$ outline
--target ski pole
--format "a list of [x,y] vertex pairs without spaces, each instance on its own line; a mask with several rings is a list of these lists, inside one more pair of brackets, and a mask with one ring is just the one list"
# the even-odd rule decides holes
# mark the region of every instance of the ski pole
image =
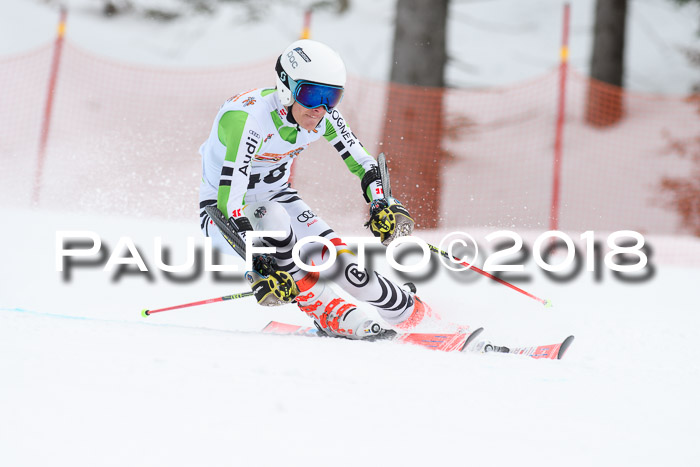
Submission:
[[[511,288],[512,289],[541,303],[546,307],[552,307],[552,304],[550,300],[540,298],[528,292],[521,289],[514,285],[479,268],[464,261],[457,257],[453,257],[455,261],[462,265],[467,267],[482,275]],[[427,244],[430,250],[450,260],[448,253],[430,244]]]
[[143,317],[146,317],[154,313],[161,312],[189,307],[196,306],[230,300],[248,297],[253,295],[253,291],[249,291],[210,299],[179,305],[154,310],[144,309],[140,312]]

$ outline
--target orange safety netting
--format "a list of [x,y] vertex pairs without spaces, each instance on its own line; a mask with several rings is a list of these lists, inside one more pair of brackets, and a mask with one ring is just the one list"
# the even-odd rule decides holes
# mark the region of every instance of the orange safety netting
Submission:
[[[242,66],[196,71],[138,67],[101,58],[66,42],[60,66],[44,166],[38,180],[38,142],[43,115],[52,50],[49,46],[23,56],[0,60],[0,156],[2,160],[0,205],[29,207],[34,196],[42,208],[196,220],[197,216],[197,190],[200,177],[199,145],[205,140],[218,107],[231,95],[253,88],[274,86],[274,59]],[[341,110],[352,129],[372,154],[386,153],[390,162],[394,194],[408,206],[421,227],[478,227],[546,230],[550,227],[555,131],[559,77],[557,71],[517,86],[489,89],[426,89],[381,83],[350,77]],[[559,229],[576,231],[629,229],[654,234],[691,233],[693,227],[673,202],[678,199],[668,181],[690,177],[694,159],[680,155],[678,145],[697,145],[700,131],[697,103],[682,98],[648,96],[596,83],[574,72],[568,76],[564,124]],[[348,172],[333,147],[320,141],[304,152],[295,165],[293,183],[309,203],[337,229],[356,232],[366,216],[359,180]]]

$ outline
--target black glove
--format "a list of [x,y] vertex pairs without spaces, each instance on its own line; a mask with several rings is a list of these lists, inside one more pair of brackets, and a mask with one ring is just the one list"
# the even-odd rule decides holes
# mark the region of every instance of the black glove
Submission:
[[236,233],[240,236],[243,241],[244,246],[245,245],[247,232],[254,230],[248,218],[244,216],[236,218],[230,218],[236,228]]
[[255,257],[253,260],[253,270],[246,272],[245,276],[249,283],[259,304],[265,306],[277,306],[292,303],[299,293],[299,289],[289,272],[277,270],[277,266],[275,258],[271,256],[263,254]]
[[411,217],[407,209],[395,198],[390,197],[383,199],[378,199],[371,202],[369,212],[370,218],[364,227],[369,227],[375,237],[379,237],[383,245],[388,245],[394,238],[411,235],[414,225],[414,221]]

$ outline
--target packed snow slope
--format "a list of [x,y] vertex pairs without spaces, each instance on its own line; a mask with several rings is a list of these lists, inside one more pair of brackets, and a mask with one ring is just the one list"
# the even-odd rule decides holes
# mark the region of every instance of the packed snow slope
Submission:
[[[2,216],[21,228],[0,229],[2,249],[0,284],[0,464],[11,466],[66,465],[74,466],[223,465],[436,465],[455,462],[495,465],[696,465],[700,459],[694,445],[700,426],[696,392],[700,379],[695,349],[700,326],[696,291],[700,270],[658,266],[653,278],[636,286],[618,281],[607,270],[599,283],[586,271],[569,283],[556,284],[529,267],[533,280],[519,286],[556,304],[551,310],[520,294],[470,272],[446,274],[440,267],[425,279],[415,277],[421,295],[444,319],[428,327],[445,329],[447,321],[487,328],[483,336],[495,343],[515,345],[556,343],[571,333],[577,338],[562,361],[543,361],[503,354],[449,354],[387,342],[374,343],[257,334],[270,319],[309,325],[309,320],[293,306],[264,310],[249,298],[140,317],[141,308],[159,308],[246,290],[239,277],[216,283],[209,272],[183,284],[172,283],[154,265],[153,237],[163,236],[163,244],[173,250],[172,265],[184,262],[186,237],[199,237],[196,225],[55,213],[4,210]],[[132,257],[126,250],[114,251],[120,237],[131,237],[153,274],[125,274],[116,279],[101,266],[72,268],[69,280],[56,270],[56,231],[91,230],[102,236],[102,249],[121,258]],[[377,268],[399,281],[380,255],[373,260]]]

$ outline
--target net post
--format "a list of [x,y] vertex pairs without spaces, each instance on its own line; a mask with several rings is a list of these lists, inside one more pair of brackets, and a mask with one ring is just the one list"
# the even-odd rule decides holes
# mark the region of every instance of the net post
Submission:
[[41,128],[37,161],[34,184],[32,195],[32,205],[36,206],[39,202],[43,172],[51,120],[52,109],[63,46],[66,27],[67,10],[65,6],[61,6],[56,38],[55,38],[46,99]]
[[550,230],[559,230],[559,225],[561,180],[561,170],[563,151],[563,135],[565,116],[566,84],[568,69],[568,58],[569,50],[568,46],[569,38],[570,4],[565,3],[563,13],[563,19],[562,42],[560,50],[559,81],[559,88],[558,103],[555,133],[553,172],[552,193],[550,209]]

